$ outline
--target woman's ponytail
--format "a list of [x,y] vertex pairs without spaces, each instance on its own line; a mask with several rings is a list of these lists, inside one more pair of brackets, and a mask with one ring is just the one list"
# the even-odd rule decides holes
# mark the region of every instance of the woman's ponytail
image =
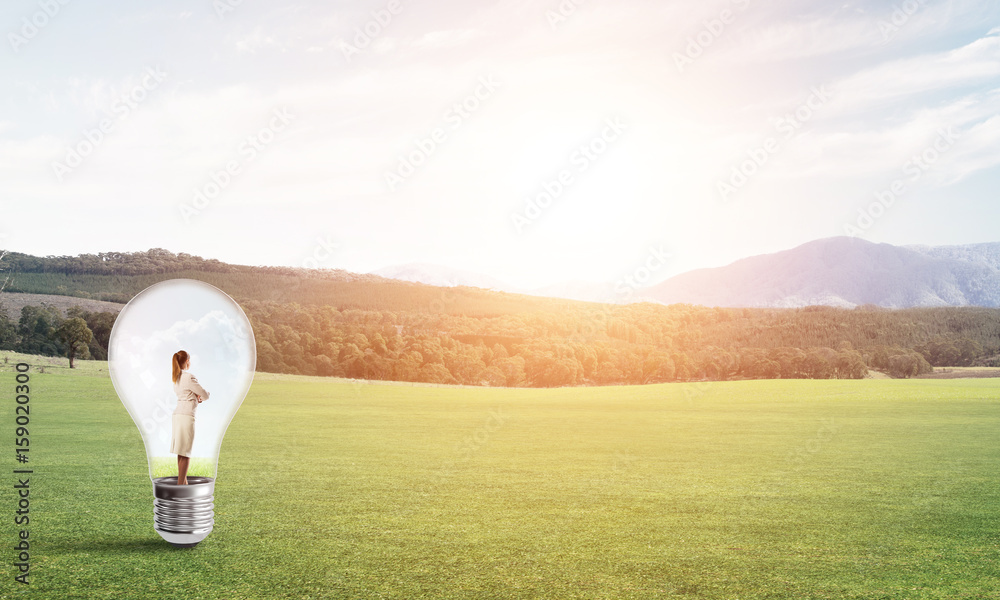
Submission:
[[182,350],[175,353],[172,358],[172,381],[175,383],[179,382],[181,374],[182,366],[188,361],[188,353]]

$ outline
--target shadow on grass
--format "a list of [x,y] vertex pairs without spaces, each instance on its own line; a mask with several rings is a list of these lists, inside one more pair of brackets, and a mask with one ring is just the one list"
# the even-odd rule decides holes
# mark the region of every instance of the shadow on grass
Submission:
[[72,554],[80,552],[128,552],[133,554],[138,553],[162,553],[183,552],[191,549],[181,548],[176,548],[160,538],[111,538],[100,540],[96,540],[65,546],[51,554]]

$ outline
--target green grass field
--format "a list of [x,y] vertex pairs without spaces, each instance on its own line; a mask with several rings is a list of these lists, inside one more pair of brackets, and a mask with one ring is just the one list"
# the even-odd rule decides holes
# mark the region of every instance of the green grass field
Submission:
[[31,375],[31,585],[14,583],[13,361],[0,367],[6,478],[0,506],[2,571],[1,598],[227,598],[689,598],[737,599],[817,598],[1000,598],[1000,379],[817,381],[762,381],[544,390],[469,389],[360,384],[315,378],[260,374],[227,433],[219,463],[215,531],[194,550],[174,550],[153,531],[151,487],[141,439],[113,389],[105,364],[85,361],[73,372],[54,364]]

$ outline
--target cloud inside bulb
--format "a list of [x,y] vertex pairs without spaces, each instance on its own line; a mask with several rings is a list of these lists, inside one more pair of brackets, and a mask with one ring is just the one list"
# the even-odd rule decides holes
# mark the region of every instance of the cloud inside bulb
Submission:
[[[200,404],[197,410],[199,423],[216,423],[227,417],[225,408],[230,404],[235,391],[241,388],[240,366],[246,363],[247,356],[234,341],[246,338],[246,333],[237,331],[237,324],[219,311],[214,311],[197,320],[187,320],[176,323],[168,329],[154,332],[145,340],[134,338],[132,342],[142,350],[138,352],[126,352],[126,361],[140,369],[139,376],[153,405],[159,407],[170,407],[171,412],[176,399],[170,378],[170,358],[176,350],[185,349],[191,357],[191,372],[195,373],[202,386],[212,394],[210,401]],[[143,419],[143,425],[150,436],[165,447],[169,446],[171,422],[169,416],[164,417],[161,411],[156,411],[159,418]],[[196,437],[192,453],[197,456],[209,455],[219,441],[208,434]],[[147,365],[149,357],[160,364]],[[163,361],[156,361],[156,357],[163,357]]]

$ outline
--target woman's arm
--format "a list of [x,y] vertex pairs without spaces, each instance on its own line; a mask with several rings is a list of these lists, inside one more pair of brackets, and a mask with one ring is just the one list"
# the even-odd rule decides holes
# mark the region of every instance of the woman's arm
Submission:
[[190,388],[199,398],[199,402],[205,400],[209,399],[209,392],[202,387],[198,382],[195,376],[192,374],[190,377]]

